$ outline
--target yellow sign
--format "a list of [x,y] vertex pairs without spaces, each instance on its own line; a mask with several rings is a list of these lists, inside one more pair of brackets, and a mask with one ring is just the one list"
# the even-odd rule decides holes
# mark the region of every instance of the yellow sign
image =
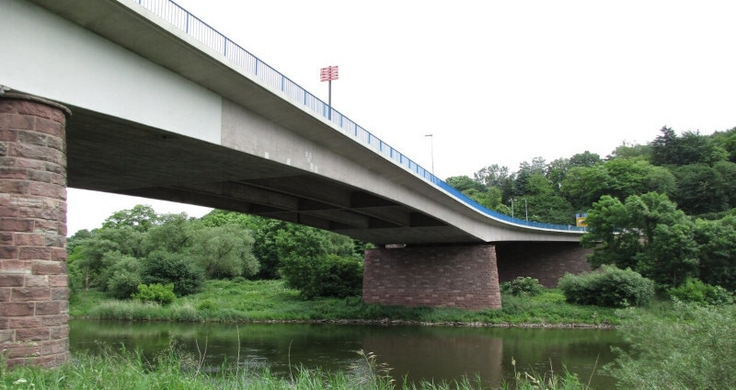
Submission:
[[580,214],[576,214],[576,226],[581,227],[586,227],[588,226],[586,222],[585,224],[585,221],[587,217],[587,213],[583,213],[582,215]]

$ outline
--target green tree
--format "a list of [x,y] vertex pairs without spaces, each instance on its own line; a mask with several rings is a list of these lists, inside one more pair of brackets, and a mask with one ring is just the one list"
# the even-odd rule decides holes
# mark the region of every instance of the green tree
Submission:
[[164,250],[171,253],[183,253],[188,249],[191,244],[192,238],[197,230],[206,229],[206,226],[198,226],[197,222],[190,219],[185,212],[177,214],[168,214],[160,216],[160,223],[150,227],[147,231],[142,244],[142,255],[145,255],[156,250]]
[[647,161],[651,161],[651,153],[652,147],[648,144],[644,145],[638,144],[633,144],[624,142],[614,150],[611,155],[606,158],[610,160],[619,158],[626,159],[639,159]]
[[655,165],[680,165],[680,144],[677,135],[673,129],[672,129],[665,126],[660,129],[661,135],[657,136],[651,144],[651,163]]
[[727,157],[730,162],[736,163],[736,127],[723,132],[717,132],[712,135],[713,141],[721,148],[726,151],[728,157]]
[[734,183],[726,183],[718,170],[712,167],[702,164],[691,164],[682,166],[677,168],[673,171],[677,181],[677,185],[674,198],[680,208],[689,214],[694,215],[724,211],[728,209],[729,194],[732,190]]
[[134,257],[123,255],[118,252],[110,252],[105,255],[105,262],[110,264],[105,271],[104,276],[106,291],[115,298],[120,299],[129,299],[133,293],[137,292],[137,287],[141,282],[141,262]]
[[159,216],[151,206],[145,205],[137,205],[130,209],[117,211],[105,220],[102,227],[103,229],[118,228],[125,226],[132,228],[137,231],[144,232],[153,226],[159,223]]
[[728,158],[728,152],[711,137],[702,135],[698,132],[687,131],[679,138],[671,128],[664,127],[660,131],[663,133],[652,142],[652,149],[651,162],[655,165],[667,165],[680,166],[692,164],[701,164],[710,165]]
[[474,180],[467,176],[463,175],[464,176],[458,176],[448,177],[445,181],[446,183],[461,192],[464,192],[468,190],[474,190],[478,192],[483,192],[487,191],[487,187],[483,184]]
[[183,254],[170,253],[163,250],[157,250],[150,253],[142,262],[142,284],[153,284],[158,283],[164,285],[174,283],[174,291],[177,296],[185,296],[197,292],[204,280],[204,272],[195,266]]
[[592,167],[602,162],[600,155],[590,152],[586,150],[585,152],[576,154],[572,156],[569,160],[570,165],[573,167]]
[[621,268],[629,267],[660,284],[670,286],[677,286],[692,277],[697,277],[699,269],[698,248],[694,240],[693,225],[687,217],[665,194],[649,193],[640,196],[632,195],[623,204],[617,199],[605,195],[599,202],[595,202],[586,219],[590,229],[582,239],[583,246],[595,249],[590,259],[592,266],[596,267],[605,264],[613,264]]
[[194,234],[190,251],[194,263],[202,269],[206,278],[213,279],[231,278],[238,276],[251,277],[257,273],[259,266],[258,262],[251,252],[253,241],[249,231],[233,224],[221,225],[223,226],[208,227],[197,230]]
[[730,215],[720,220],[714,221],[699,219],[695,221],[694,238],[699,248],[700,268],[699,275],[701,280],[708,284],[721,286],[731,291],[736,290],[736,215]]

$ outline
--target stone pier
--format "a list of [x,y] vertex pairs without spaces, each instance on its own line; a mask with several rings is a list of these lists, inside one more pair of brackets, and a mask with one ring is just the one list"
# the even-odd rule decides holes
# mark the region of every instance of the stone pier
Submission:
[[61,105],[33,96],[0,90],[0,348],[6,363],[10,367],[21,364],[56,366],[69,358],[68,338],[68,289],[66,239],[66,177],[65,124],[70,111]]
[[491,245],[458,245],[453,246],[382,248],[366,250],[365,257],[363,292],[363,300],[367,303],[375,303],[385,305],[447,307],[454,307],[468,310],[493,309],[501,309],[501,301],[495,247]]

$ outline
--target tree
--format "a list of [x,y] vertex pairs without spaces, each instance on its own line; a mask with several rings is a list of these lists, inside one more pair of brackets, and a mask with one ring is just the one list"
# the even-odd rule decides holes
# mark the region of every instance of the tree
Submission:
[[724,211],[728,209],[729,194],[732,190],[733,183],[726,183],[718,170],[709,166],[702,164],[691,164],[682,166],[677,168],[673,171],[677,181],[674,199],[683,210],[689,214],[696,215]]
[[170,253],[163,250],[157,250],[150,253],[142,262],[142,284],[151,284],[158,283],[164,285],[174,283],[174,291],[177,296],[185,296],[196,292],[202,284],[204,280],[204,272],[195,266],[182,254]]
[[191,244],[192,237],[197,230],[207,229],[206,225],[197,226],[197,222],[190,220],[186,213],[180,213],[176,214],[168,214],[160,216],[160,223],[149,228],[142,243],[143,251],[145,255],[156,250],[164,250],[171,253],[182,253],[186,251]]
[[504,166],[502,167],[496,164],[494,164],[489,166],[485,167],[474,173],[474,180],[484,185],[489,189],[498,188],[501,193],[503,202],[507,200],[513,195],[515,175],[509,173],[508,167]]
[[702,135],[698,132],[687,131],[679,138],[671,128],[663,127],[660,131],[663,133],[652,142],[652,149],[651,162],[655,165],[667,165],[680,166],[692,164],[700,164],[711,165],[719,161],[726,160],[729,155],[725,148],[715,141],[710,137]]
[[651,144],[651,163],[655,165],[679,165],[680,147],[679,140],[673,129],[672,129],[665,126],[660,129],[661,135],[657,136]]
[[193,262],[203,270],[206,278],[215,279],[230,278],[238,276],[251,277],[257,273],[259,266],[258,262],[251,252],[253,241],[249,231],[233,224],[228,224],[220,226],[205,228],[197,230],[193,237],[190,251]]
[[488,189],[484,184],[476,181],[467,176],[463,175],[464,176],[458,176],[448,177],[445,181],[446,183],[461,192],[464,192],[468,190],[474,190],[478,192],[484,192]]
[[638,144],[634,144],[623,142],[606,158],[610,160],[618,158],[629,159],[639,159],[647,161],[651,160],[652,147],[648,144],[644,145]]
[[695,221],[694,238],[699,247],[700,268],[699,272],[701,281],[709,284],[722,286],[730,291],[736,290],[736,215],[730,215],[720,220],[712,221],[700,219]]
[[115,212],[103,222],[102,229],[117,228],[125,226],[132,228],[139,232],[145,232],[153,226],[159,223],[159,216],[151,206],[145,205],[137,205],[132,208]]
[[692,223],[680,209],[663,194],[649,193],[640,196],[632,194],[623,204],[617,199],[605,195],[599,202],[595,202],[586,219],[590,229],[582,239],[583,246],[595,249],[590,259],[593,268],[605,264],[613,264],[620,268],[631,268],[661,285],[678,286],[689,278],[698,276],[698,248],[694,240]]
[[118,252],[108,252],[105,257],[105,262],[110,264],[105,271],[105,286],[108,293],[115,298],[120,299],[129,299],[133,293],[137,292],[137,286],[142,282],[141,273],[141,262],[137,259],[133,257],[123,255]]
[[569,159],[559,158],[552,161],[547,167],[546,175],[550,182],[554,185],[556,189],[560,188],[568,172],[572,167],[570,163]]
[[586,150],[585,152],[576,154],[572,156],[569,160],[570,165],[573,167],[592,167],[602,162],[600,155],[590,152]]
[[531,163],[525,161],[520,164],[520,167],[515,177],[514,188],[514,195],[523,195],[529,192],[529,188],[528,187],[530,178],[535,175],[545,175],[547,168],[544,158],[540,157],[534,157]]
[[736,127],[731,129],[724,132],[717,132],[712,135],[713,141],[721,148],[726,151],[728,157],[727,157],[730,162],[736,163]]

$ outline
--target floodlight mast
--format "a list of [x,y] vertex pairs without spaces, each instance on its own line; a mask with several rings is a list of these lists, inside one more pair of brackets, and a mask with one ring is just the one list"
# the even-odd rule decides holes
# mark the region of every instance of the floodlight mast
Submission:
[[332,120],[331,119],[332,104],[331,103],[331,84],[332,80],[338,80],[338,66],[329,66],[325,68],[321,68],[320,72],[320,76],[321,82],[328,81],[328,119]]

